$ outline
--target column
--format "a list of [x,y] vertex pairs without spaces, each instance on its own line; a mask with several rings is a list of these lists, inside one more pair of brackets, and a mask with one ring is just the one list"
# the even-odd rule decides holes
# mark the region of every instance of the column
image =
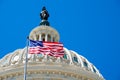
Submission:
[[36,35],[33,36],[34,40],[36,40]]
[[47,41],[48,34],[46,34],[45,37],[45,41]]
[[42,41],[41,34],[39,34],[39,41]]

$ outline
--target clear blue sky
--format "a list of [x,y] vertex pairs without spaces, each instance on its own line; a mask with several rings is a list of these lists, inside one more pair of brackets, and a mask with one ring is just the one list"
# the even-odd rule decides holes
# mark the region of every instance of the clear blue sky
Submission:
[[98,68],[105,78],[107,80],[119,80],[120,78],[120,60],[119,62],[120,55],[120,1],[118,0],[0,0],[0,52],[0,58],[3,58],[2,57],[10,52],[12,52],[17,49],[25,47],[26,43],[26,36],[29,35],[30,31],[34,28],[39,25],[40,21],[39,13],[40,13],[42,7],[45,5],[50,14],[49,23],[50,21],[51,26],[58,30],[58,33],[59,31],[61,37],[60,41],[63,42],[65,47],[69,49],[73,50],[84,56]]

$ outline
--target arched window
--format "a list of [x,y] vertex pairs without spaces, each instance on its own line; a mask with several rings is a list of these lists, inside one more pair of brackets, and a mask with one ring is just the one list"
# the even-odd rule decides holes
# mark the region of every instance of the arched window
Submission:
[[77,57],[73,57],[73,61],[75,62],[79,62],[78,61]]
[[48,40],[46,41],[51,42],[51,37],[48,33],[48,39],[47,37]]
[[55,38],[53,36],[53,42],[55,42]]
[[45,34],[42,34],[41,38],[43,38],[40,40],[45,41]]
[[88,67],[88,63],[85,61],[83,61],[84,66],[87,67]]
[[93,67],[92,67],[94,72],[96,73],[96,69]]
[[38,57],[43,57],[43,54],[38,54]]
[[63,57],[65,59],[67,59],[67,55],[65,53]]

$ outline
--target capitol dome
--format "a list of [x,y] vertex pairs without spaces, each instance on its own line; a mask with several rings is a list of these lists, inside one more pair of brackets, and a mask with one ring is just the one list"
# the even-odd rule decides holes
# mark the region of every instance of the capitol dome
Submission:
[[[90,62],[84,57],[78,53],[72,50],[70,50],[64,47],[64,56],[62,57],[55,57],[42,54],[28,54],[27,71],[27,80],[104,80],[104,79],[98,69]],[[0,60],[0,80],[23,80],[24,74],[25,54],[26,56],[27,51],[27,47],[26,47],[22,49],[18,49],[13,52],[9,53],[4,57],[1,59]],[[31,40],[35,40],[53,42],[59,42],[60,37],[58,32],[53,28],[52,28],[47,20],[47,18],[45,17],[40,24],[40,25],[33,29],[30,33],[29,37]]]

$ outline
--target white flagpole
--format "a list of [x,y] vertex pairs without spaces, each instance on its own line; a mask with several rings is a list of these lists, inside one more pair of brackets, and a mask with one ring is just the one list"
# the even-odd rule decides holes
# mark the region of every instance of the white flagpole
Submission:
[[26,80],[27,70],[27,64],[28,58],[27,60],[28,56],[28,51],[29,41],[29,37],[27,37],[26,45],[27,49],[26,50],[25,58],[24,71],[24,80]]

